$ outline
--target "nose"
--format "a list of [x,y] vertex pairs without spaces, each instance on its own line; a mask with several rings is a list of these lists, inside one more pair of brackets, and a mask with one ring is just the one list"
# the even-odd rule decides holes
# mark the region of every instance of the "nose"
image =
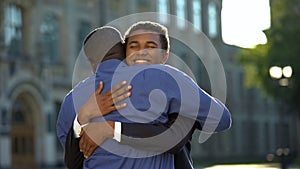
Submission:
[[138,55],[142,55],[143,56],[148,54],[147,49],[143,48],[144,49],[140,49],[138,52]]

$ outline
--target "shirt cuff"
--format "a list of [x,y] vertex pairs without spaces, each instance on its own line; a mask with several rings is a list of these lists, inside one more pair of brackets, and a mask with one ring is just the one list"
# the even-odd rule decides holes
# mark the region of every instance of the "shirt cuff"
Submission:
[[74,120],[73,125],[74,134],[75,138],[79,138],[80,136],[81,130],[81,126],[78,121],[77,116],[77,114]]
[[119,142],[121,142],[121,130],[122,126],[121,128],[121,122],[115,122],[114,129],[114,135],[113,139]]
[[74,134],[75,138],[79,138],[80,136],[81,131],[83,127],[87,126],[89,123],[88,123],[81,125],[80,125],[78,121],[77,114],[74,120],[73,125]]

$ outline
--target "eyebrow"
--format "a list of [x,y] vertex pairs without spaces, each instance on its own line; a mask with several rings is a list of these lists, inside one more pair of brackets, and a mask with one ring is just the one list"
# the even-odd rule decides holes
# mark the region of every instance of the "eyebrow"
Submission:
[[[154,41],[146,41],[147,44],[153,44],[159,46],[159,44]],[[138,45],[138,41],[129,41],[128,45],[129,44],[137,43]]]
[[159,46],[159,44],[154,41],[147,41],[147,44],[153,44],[157,46]]

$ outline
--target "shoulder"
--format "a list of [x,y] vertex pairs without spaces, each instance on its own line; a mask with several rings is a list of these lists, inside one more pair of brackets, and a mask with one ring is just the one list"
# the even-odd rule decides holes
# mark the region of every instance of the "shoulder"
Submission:
[[73,101],[72,97],[73,99],[73,91],[75,89],[73,89],[71,90],[70,90],[66,96],[65,96],[61,105],[62,107],[67,105],[71,103]]
[[170,77],[174,80],[175,80],[178,85],[181,86],[194,86],[192,87],[200,88],[195,80],[191,77],[182,71],[170,65],[164,65],[161,64],[157,65],[153,65],[153,68],[159,69],[161,70]]
[[156,69],[163,71],[167,73],[172,73],[176,74],[180,76],[185,75],[185,73],[174,67],[170,65],[164,64],[153,64],[155,65],[150,65],[149,68]]
[[116,59],[108,59],[110,60],[105,60],[107,61],[102,62],[97,66],[96,73],[98,74],[104,71],[111,71],[121,67],[124,67],[126,64],[120,60]]
[[93,76],[90,76],[85,79],[81,81],[74,87],[73,88],[70,92],[71,92],[73,93],[78,91],[79,90],[85,89],[86,87],[90,85],[95,83],[95,74],[91,75]]
[[100,63],[100,65],[107,65],[116,64],[120,64],[122,61],[118,59],[109,59],[107,60],[106,60]]
[[187,74],[180,70],[170,65],[162,64],[155,64],[157,65],[153,65],[149,66],[149,69],[160,70],[158,71],[164,74],[169,74],[167,75],[171,76],[176,79],[186,79],[191,80],[191,79]]

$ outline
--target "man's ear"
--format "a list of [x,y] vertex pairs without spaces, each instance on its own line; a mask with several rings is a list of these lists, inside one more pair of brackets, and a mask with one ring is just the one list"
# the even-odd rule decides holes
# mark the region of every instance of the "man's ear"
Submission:
[[165,64],[169,56],[169,53],[167,52],[165,52],[163,56],[163,58],[162,63]]

